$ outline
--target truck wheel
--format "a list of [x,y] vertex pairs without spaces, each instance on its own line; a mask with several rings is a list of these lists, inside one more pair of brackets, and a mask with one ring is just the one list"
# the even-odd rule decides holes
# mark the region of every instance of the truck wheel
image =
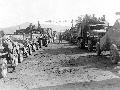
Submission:
[[93,50],[92,41],[90,40],[88,40],[88,51],[92,52],[91,51]]
[[3,58],[2,60],[2,64],[0,70],[1,68],[1,76],[3,77],[7,77],[8,70],[7,67],[7,62],[6,58]]
[[101,53],[100,46],[99,42],[98,41],[96,44],[96,53],[99,57]]
[[110,59],[113,64],[117,64],[119,60],[119,53],[116,45],[114,44],[113,43],[110,47]]

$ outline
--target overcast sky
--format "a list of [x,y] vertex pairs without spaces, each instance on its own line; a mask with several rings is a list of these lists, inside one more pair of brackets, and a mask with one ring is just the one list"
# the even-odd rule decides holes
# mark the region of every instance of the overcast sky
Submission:
[[102,16],[104,13],[106,16],[106,18],[111,25],[113,24],[118,17],[120,17],[115,15],[115,12],[119,12],[120,10],[120,5],[119,7],[120,1],[118,0],[0,0],[0,27],[6,27],[16,25],[18,25],[25,22],[30,22],[34,23],[38,21],[43,22],[47,20],[53,20],[57,21],[62,20],[66,20],[77,19],[78,16],[83,15],[87,13],[90,14],[94,14],[97,16]]

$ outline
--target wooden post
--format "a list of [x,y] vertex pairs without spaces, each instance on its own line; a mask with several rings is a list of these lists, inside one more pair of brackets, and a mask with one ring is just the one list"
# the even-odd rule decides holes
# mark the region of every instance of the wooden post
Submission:
[[25,33],[23,33],[23,40],[25,40]]
[[71,22],[72,24],[72,29],[73,27],[73,18]]
[[32,40],[32,22],[30,25],[30,40]]
[[32,29],[30,29],[30,40],[32,40]]

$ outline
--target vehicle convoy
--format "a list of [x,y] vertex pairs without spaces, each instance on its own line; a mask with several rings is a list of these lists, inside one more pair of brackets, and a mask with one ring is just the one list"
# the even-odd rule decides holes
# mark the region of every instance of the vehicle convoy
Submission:
[[89,51],[93,51],[94,47],[95,49],[96,44],[99,39],[100,38],[106,33],[105,24],[103,23],[91,24],[81,23],[79,29],[78,34],[78,38],[77,36],[78,42],[77,43],[78,47],[82,49],[86,47],[87,47],[88,52]]
[[120,19],[119,19],[117,20],[116,20],[115,24],[109,29],[108,30],[105,35],[101,38],[100,39],[97,43],[96,46],[97,51],[97,55],[101,55],[102,51],[110,51],[110,59],[113,64],[117,64],[118,63],[120,58],[119,59],[120,55],[119,57],[120,53],[119,55],[120,51],[119,53],[120,47]]
[[109,24],[105,19],[105,15],[102,15],[104,16],[97,18],[93,13],[93,16],[87,14],[84,16],[78,17],[78,20],[77,18],[75,26],[72,26],[71,29],[67,30],[63,33],[64,39],[70,42],[70,43],[77,44],[78,47],[82,49],[88,48],[86,49],[89,51],[93,51],[96,46],[97,41],[106,33],[108,26],[109,28]]

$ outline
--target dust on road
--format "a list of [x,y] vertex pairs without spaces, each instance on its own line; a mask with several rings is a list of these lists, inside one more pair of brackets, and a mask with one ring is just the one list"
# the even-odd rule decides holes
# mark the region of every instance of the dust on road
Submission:
[[[51,44],[47,47],[43,47],[41,50],[37,51],[32,55],[27,58],[21,63],[17,66],[15,72],[11,73],[8,74],[8,77],[0,79],[0,90],[42,90],[40,89],[49,90],[47,89],[54,90],[82,90],[87,90],[100,89],[102,90],[107,89],[112,87],[112,90],[115,89],[115,90],[120,87],[120,85],[118,84],[120,80],[119,73],[119,64],[118,66],[114,66],[109,62],[109,58],[103,56],[98,58],[94,52],[90,53],[84,50],[81,50],[76,47],[76,46],[68,44],[65,40],[62,44],[58,44],[56,40],[56,43]],[[107,81],[110,80],[112,81]]]

